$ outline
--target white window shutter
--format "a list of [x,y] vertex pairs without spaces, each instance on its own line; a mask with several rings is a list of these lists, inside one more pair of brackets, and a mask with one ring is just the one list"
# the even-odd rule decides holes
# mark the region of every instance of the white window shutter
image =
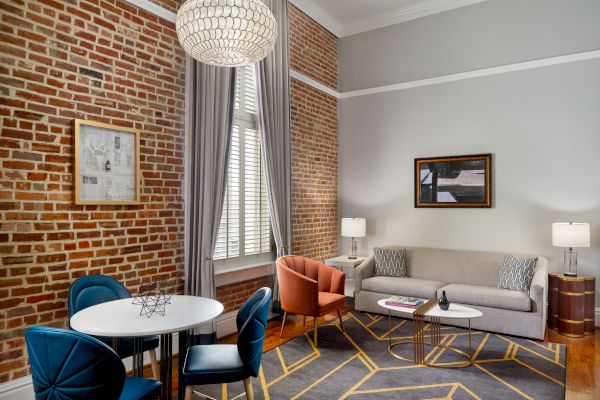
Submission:
[[271,229],[268,200],[264,170],[261,154],[257,99],[256,73],[255,64],[237,69],[234,108],[234,122],[228,166],[227,186],[215,252],[213,258],[229,264],[249,264],[265,255],[272,257],[271,238]]

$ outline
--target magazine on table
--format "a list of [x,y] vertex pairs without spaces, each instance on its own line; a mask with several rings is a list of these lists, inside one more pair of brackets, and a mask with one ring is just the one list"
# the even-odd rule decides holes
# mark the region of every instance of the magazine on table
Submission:
[[413,297],[401,296],[392,296],[385,301],[385,304],[391,306],[408,308],[415,309],[417,308],[426,302],[426,299],[417,298]]

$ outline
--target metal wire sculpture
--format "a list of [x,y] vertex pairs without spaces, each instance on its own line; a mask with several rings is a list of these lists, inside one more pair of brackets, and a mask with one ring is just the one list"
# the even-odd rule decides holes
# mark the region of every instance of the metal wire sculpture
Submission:
[[133,299],[132,304],[141,305],[140,316],[145,315],[148,319],[154,314],[158,314],[162,316],[166,316],[166,307],[170,302],[172,295],[167,293],[165,288],[158,282],[152,282],[154,283],[141,285],[137,294]]

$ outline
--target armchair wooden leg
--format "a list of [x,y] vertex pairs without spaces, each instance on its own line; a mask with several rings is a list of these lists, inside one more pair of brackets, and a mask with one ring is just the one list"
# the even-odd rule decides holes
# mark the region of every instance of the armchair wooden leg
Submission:
[[185,400],[192,400],[193,390],[193,385],[187,385],[185,391]]
[[287,311],[284,311],[283,320],[282,318],[282,323],[280,331],[280,333],[279,337],[281,338],[283,333],[284,326],[286,321]]
[[338,307],[337,311],[340,323],[341,330],[344,332],[344,330],[342,318],[340,309]]
[[159,381],[160,380],[159,375],[159,370],[156,353],[156,349],[151,349],[148,351],[150,356],[153,379],[157,381]]
[[243,380],[246,393],[246,396],[247,400],[254,400],[253,393],[252,381],[250,377],[247,378]]
[[304,315],[303,318],[303,326],[306,325],[306,315]]
[[317,345],[317,333],[318,323],[318,319],[315,315],[314,320],[314,330],[313,339],[315,347],[319,347]]

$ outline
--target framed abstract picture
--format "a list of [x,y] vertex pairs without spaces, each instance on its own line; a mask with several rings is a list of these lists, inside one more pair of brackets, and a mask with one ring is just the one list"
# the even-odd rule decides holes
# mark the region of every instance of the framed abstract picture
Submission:
[[488,208],[492,207],[492,154],[487,154],[454,156],[427,158],[417,158],[414,163],[415,185],[415,208],[423,207]]
[[131,205],[140,203],[140,134],[138,130],[101,123],[93,121],[76,119],[74,123],[74,200],[75,204],[98,204]]

